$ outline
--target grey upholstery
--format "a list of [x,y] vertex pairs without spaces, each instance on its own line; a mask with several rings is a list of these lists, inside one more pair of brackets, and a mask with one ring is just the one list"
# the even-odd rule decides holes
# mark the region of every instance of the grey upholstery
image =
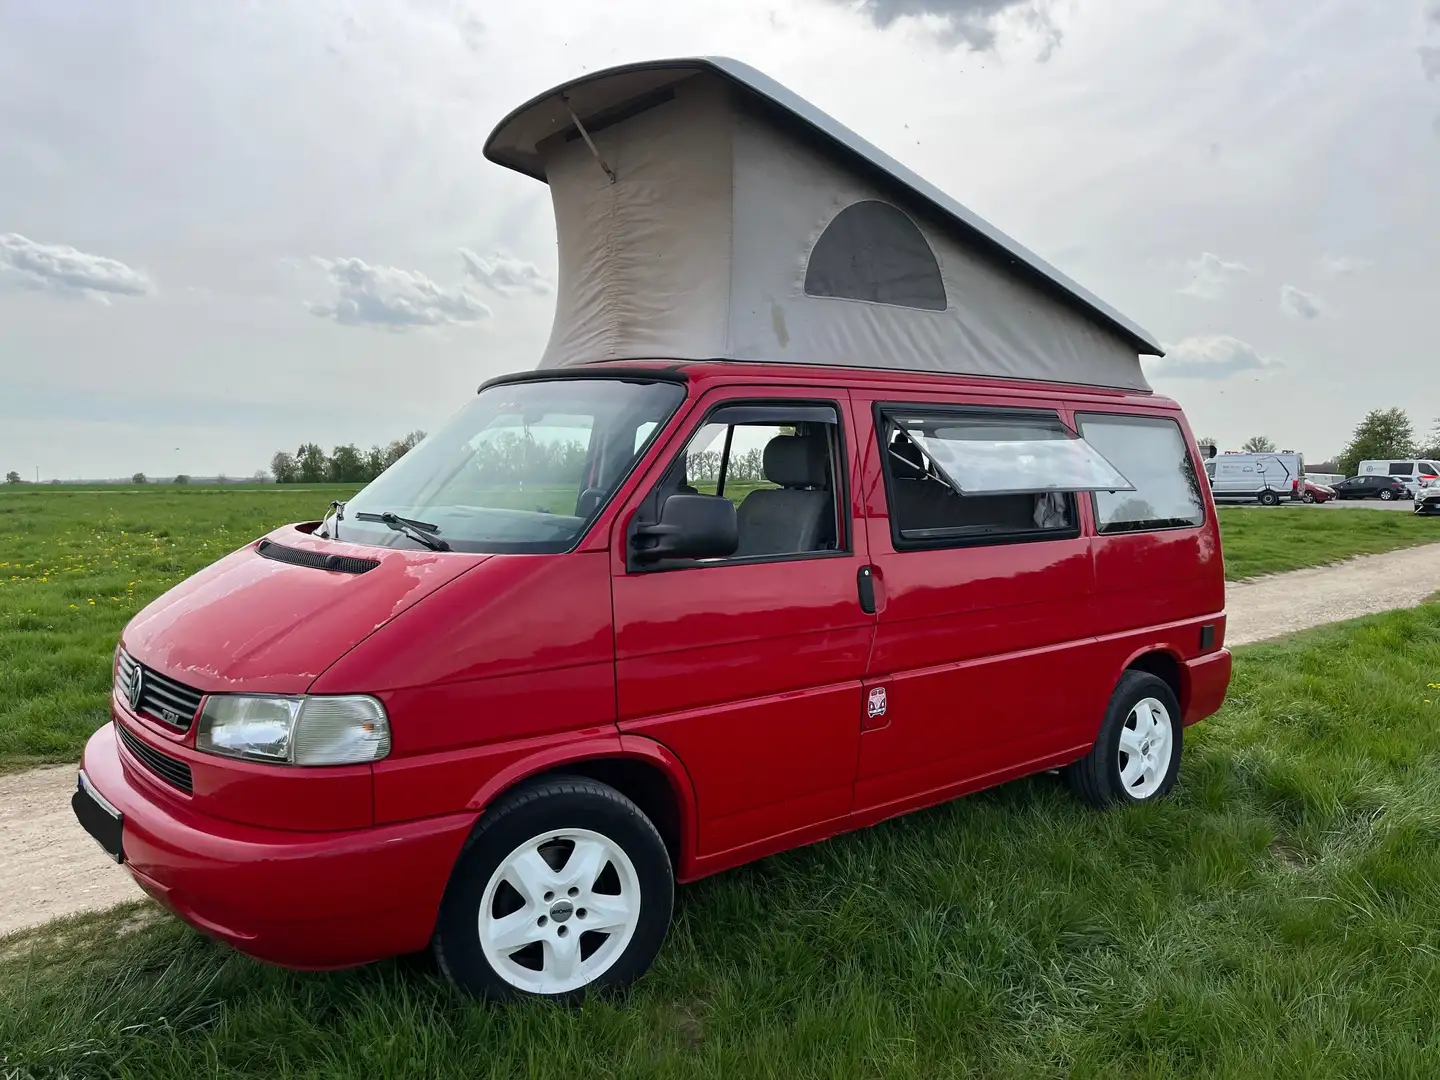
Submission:
[[747,495],[738,508],[739,545],[735,557],[750,557],[824,550],[834,546],[835,513],[830,478],[829,438],[822,431],[806,436],[775,436],[765,447],[763,461],[764,477],[780,488],[754,491]]

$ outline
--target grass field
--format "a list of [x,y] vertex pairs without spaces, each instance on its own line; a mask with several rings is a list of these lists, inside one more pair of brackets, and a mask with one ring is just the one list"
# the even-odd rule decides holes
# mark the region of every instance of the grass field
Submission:
[[[106,719],[110,657],[122,627],[136,611],[174,584],[228,552],[280,524],[320,517],[331,500],[352,495],[352,487],[163,487],[152,485],[84,490],[42,487],[0,492],[0,773],[44,763],[75,761],[86,737]],[[1233,579],[1333,561],[1347,556],[1440,539],[1440,522],[1405,514],[1371,511],[1245,510],[1220,510],[1228,575]]]
[[167,919],[125,934],[134,912],[92,919],[0,945],[0,1077],[515,1077],[1125,1077],[1432,1078],[1440,1071],[1440,606],[1430,605],[1240,650],[1231,698],[1222,714],[1188,731],[1177,795],[1159,804],[1101,815],[1084,809],[1044,775],[754,865],[681,890],[678,920],[657,967],[624,1002],[592,1001],[576,1012],[534,1004],[504,1008],[471,1004],[416,967],[396,964],[331,975],[289,974],[242,959]]

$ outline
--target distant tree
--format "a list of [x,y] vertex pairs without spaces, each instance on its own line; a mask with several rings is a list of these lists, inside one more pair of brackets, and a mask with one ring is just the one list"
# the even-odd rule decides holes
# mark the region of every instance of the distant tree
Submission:
[[386,454],[384,448],[376,445],[366,452],[364,456],[364,468],[366,481],[372,480],[380,475],[386,467]]
[[228,476],[223,472],[216,475],[216,483],[219,485],[223,485],[229,482]]
[[385,463],[386,467],[391,465],[421,441],[425,437],[426,433],[420,429],[410,433],[401,439],[390,442],[385,451]]
[[322,483],[327,480],[329,463],[327,456],[318,444],[309,443],[299,446],[296,457],[300,481],[307,483]]
[[354,444],[336,446],[328,460],[327,467],[328,479],[334,483],[359,483],[365,480],[365,463],[361,453]]
[[1241,447],[1242,452],[1249,453],[1267,453],[1274,452],[1277,448],[1277,444],[1271,439],[1265,436],[1252,436],[1244,442]]
[[1431,460],[1440,460],[1440,419],[1437,419],[1430,433],[1421,445],[1416,447],[1415,456]]
[[148,477],[142,472],[138,472],[132,475],[132,483],[137,484],[144,484],[148,482]]
[[263,470],[256,470],[252,475],[251,480],[256,483],[266,483],[269,479],[269,473],[262,469]]
[[186,474],[177,474],[174,477],[172,482],[177,485],[186,485],[190,483],[190,477]]
[[1411,420],[1402,408],[1372,409],[1357,426],[1350,441],[1337,457],[1336,462],[1347,476],[1355,475],[1362,460],[1391,458],[1402,459],[1414,456],[1416,446]]
[[294,483],[298,478],[298,466],[295,456],[285,451],[278,451],[272,458],[270,464],[270,472],[275,478],[275,483]]
[[5,477],[5,483],[13,485],[22,483],[20,474],[16,471],[8,471]]

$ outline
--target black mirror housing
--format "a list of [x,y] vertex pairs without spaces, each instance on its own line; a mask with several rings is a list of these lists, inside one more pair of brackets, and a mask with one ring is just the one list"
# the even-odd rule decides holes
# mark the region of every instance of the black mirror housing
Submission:
[[633,554],[638,561],[653,562],[668,559],[718,558],[733,555],[739,544],[737,510],[730,500],[721,496],[678,494],[669,495],[663,504],[659,524],[636,527]]

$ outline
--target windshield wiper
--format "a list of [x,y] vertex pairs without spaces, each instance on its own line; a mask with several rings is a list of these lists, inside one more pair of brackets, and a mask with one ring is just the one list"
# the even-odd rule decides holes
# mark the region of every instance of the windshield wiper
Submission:
[[436,535],[440,530],[438,525],[403,517],[390,512],[376,513],[359,512],[354,515],[357,520],[381,522],[430,549],[436,551],[451,551],[450,544]]

